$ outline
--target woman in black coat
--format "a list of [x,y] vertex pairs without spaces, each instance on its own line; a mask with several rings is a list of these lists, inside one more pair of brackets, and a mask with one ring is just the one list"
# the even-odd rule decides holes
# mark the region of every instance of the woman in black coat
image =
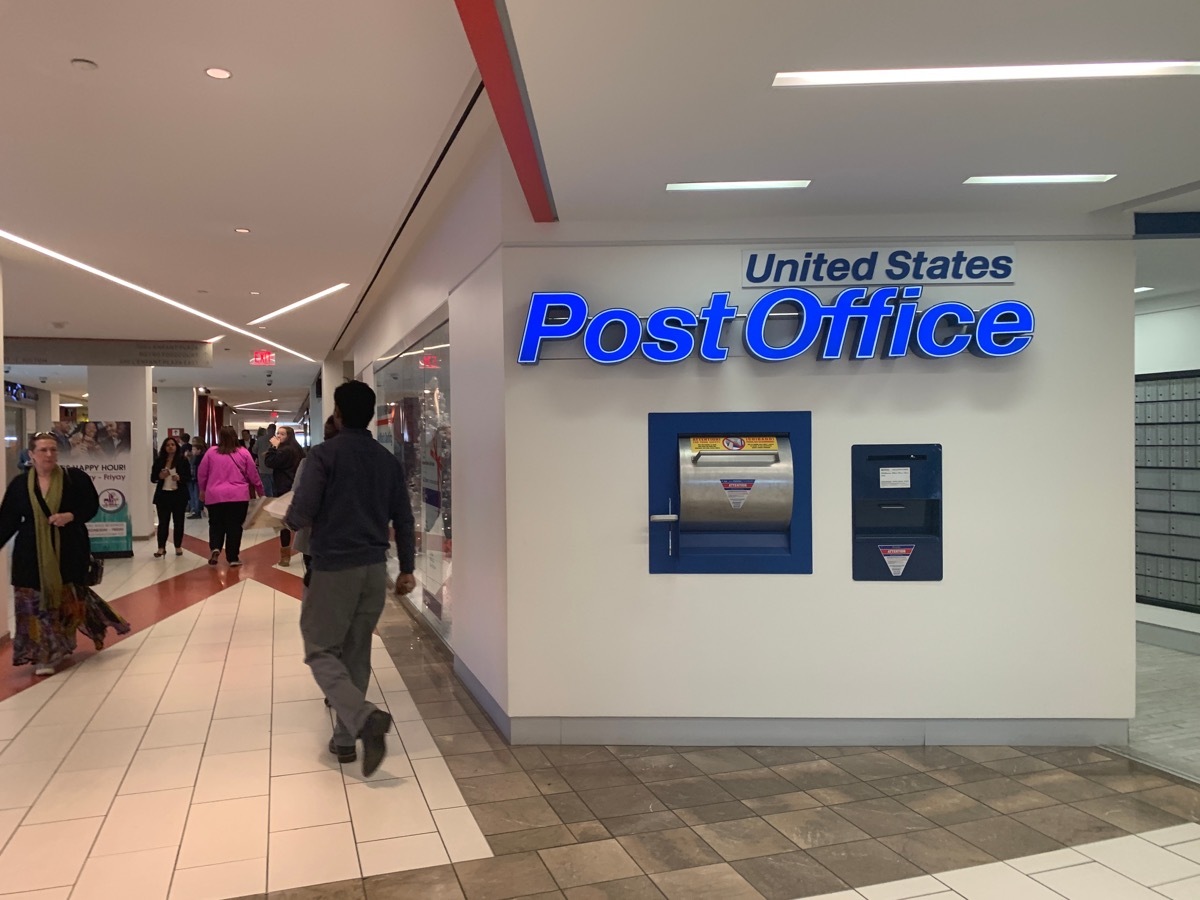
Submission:
[[[266,454],[264,460],[267,466],[273,470],[275,496],[281,496],[292,490],[297,472],[305,455],[303,449],[295,438],[293,429],[287,426],[281,426],[270,440],[271,448]],[[280,533],[281,556],[279,565],[290,566],[292,532],[284,527]]]
[[173,521],[175,556],[183,556],[184,518],[189,497],[188,485],[192,478],[192,471],[188,460],[180,450],[179,442],[172,436],[164,440],[151,470],[150,480],[156,485],[153,500],[158,519],[157,538],[158,548],[154,555],[158,559],[165,556],[169,528]]
[[[91,546],[85,524],[99,511],[98,495],[90,477],[82,470],[58,466],[58,443],[52,434],[39,433],[30,441],[31,468],[12,479],[0,504],[0,547],[16,536],[12,567],[16,621],[13,631],[13,665],[34,664],[34,675],[53,675],[56,665],[67,659],[76,649],[76,632],[82,629],[98,647],[102,646],[107,626],[91,613],[106,605],[87,586]],[[129,631],[129,626],[118,617],[111,623],[121,631]]]

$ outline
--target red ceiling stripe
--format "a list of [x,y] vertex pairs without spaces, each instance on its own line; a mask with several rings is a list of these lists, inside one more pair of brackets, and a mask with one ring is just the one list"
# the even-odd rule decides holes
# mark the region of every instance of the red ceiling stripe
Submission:
[[543,177],[531,122],[527,117],[521,91],[497,8],[497,0],[455,0],[465,31],[502,134],[534,220],[539,223],[557,221],[547,182]]

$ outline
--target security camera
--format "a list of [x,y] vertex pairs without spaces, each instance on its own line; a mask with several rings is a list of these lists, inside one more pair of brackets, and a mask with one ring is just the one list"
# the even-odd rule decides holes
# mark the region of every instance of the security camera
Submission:
[[272,377],[273,373],[272,370],[267,370],[265,374],[268,378]]
[[268,378],[266,381],[266,385],[269,387],[272,386],[272,379]]
[[46,376],[42,376],[40,377],[39,378],[39,382],[44,384],[47,383],[48,379]]
[[6,365],[5,367],[4,365],[4,373],[8,375],[11,371],[11,366]]

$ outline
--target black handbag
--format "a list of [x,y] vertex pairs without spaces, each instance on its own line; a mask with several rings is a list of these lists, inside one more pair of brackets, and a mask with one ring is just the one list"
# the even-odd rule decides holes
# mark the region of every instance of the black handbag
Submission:
[[101,584],[104,576],[104,559],[90,554],[87,573],[87,585],[93,587]]

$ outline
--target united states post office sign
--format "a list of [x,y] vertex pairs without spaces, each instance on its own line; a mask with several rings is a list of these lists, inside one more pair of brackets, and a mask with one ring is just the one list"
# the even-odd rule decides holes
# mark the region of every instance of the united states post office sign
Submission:
[[729,357],[728,324],[743,317],[741,339],[747,354],[765,362],[784,362],[814,350],[821,359],[903,358],[910,353],[929,359],[947,359],[965,352],[988,358],[1011,357],[1024,351],[1034,338],[1035,318],[1031,307],[1018,300],[1000,300],[977,311],[961,300],[941,301],[920,310],[921,285],[841,288],[826,302],[813,290],[799,286],[776,288],[761,295],[743,311],[728,292],[712,292],[707,305],[698,310],[673,306],[656,309],[644,318],[622,306],[593,311],[585,296],[571,292],[533,292],[518,354],[519,364],[536,365],[548,345],[581,339],[584,353],[593,361],[606,365],[619,364],[639,355],[648,361],[667,364],[682,362],[697,353],[705,362],[720,363]]
[[973,285],[1013,283],[1015,274],[1015,252],[1013,246],[909,246],[878,248],[751,248],[742,250],[742,287],[747,288],[762,288],[787,286],[830,287],[857,285]]

